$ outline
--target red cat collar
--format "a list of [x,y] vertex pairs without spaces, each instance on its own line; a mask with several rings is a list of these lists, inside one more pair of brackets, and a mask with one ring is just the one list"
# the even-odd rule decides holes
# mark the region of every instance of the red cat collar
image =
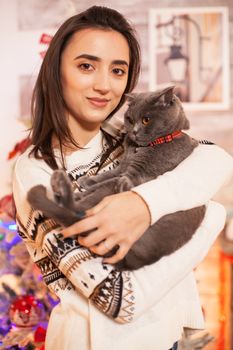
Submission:
[[176,131],[172,133],[162,137],[160,137],[149,143],[148,146],[154,146],[160,144],[171,142],[173,139],[182,135],[182,131]]

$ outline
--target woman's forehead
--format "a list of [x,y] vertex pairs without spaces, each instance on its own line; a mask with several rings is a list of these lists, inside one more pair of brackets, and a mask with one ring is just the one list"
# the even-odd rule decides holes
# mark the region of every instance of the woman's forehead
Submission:
[[87,54],[98,57],[101,59],[118,60],[126,60],[129,64],[129,46],[127,41],[125,37],[120,33],[114,30],[107,30],[96,28],[86,28],[74,33],[64,51],[64,54],[70,56],[74,56],[74,58],[80,55]]

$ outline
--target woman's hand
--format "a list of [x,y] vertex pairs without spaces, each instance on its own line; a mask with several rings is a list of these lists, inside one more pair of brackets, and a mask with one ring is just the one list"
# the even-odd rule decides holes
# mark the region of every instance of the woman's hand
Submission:
[[113,264],[123,259],[135,241],[139,239],[144,232],[146,231],[150,224],[150,212],[144,200],[136,193],[129,191],[105,197],[100,203],[86,212],[86,217],[82,220],[63,230],[62,232],[65,237],[81,234],[91,230],[95,230],[84,237],[80,236],[78,239],[80,244],[88,248],[93,252],[99,255],[104,255],[109,252],[113,248],[118,245],[119,247],[115,255],[109,258],[105,258],[103,262]]

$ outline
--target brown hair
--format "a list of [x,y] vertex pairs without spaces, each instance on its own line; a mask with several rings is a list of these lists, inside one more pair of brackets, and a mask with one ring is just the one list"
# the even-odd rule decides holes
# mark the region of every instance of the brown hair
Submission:
[[[105,30],[114,30],[122,34],[126,39],[128,43],[130,52],[129,75],[125,93],[132,91],[137,82],[140,70],[140,49],[134,30],[126,19],[117,11],[106,7],[98,6],[93,6],[85,11],[66,20],[57,31],[52,40],[45,56],[35,85],[32,97],[32,118],[31,137],[33,148],[31,152],[37,159],[41,158],[45,160],[49,166],[56,170],[57,165],[53,151],[52,144],[52,134],[56,136],[59,142],[62,157],[62,146],[71,143],[77,147],[77,143],[73,139],[65,117],[65,103],[63,95],[60,77],[60,67],[61,55],[66,46],[74,33],[83,29],[92,28],[97,28]],[[125,96],[123,95],[117,107],[109,114],[108,119],[122,106],[125,101]],[[107,140],[111,143],[109,136]],[[62,158],[63,165],[65,160]]]

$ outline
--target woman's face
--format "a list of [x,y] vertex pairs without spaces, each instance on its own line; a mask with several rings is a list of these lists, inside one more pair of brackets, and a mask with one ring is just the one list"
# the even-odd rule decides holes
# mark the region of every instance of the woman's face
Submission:
[[116,31],[88,28],[75,33],[61,55],[61,79],[63,94],[66,104],[68,112],[68,116],[75,119],[83,128],[98,127],[117,106],[123,94],[127,84],[129,64],[129,47],[127,42],[123,35]]

